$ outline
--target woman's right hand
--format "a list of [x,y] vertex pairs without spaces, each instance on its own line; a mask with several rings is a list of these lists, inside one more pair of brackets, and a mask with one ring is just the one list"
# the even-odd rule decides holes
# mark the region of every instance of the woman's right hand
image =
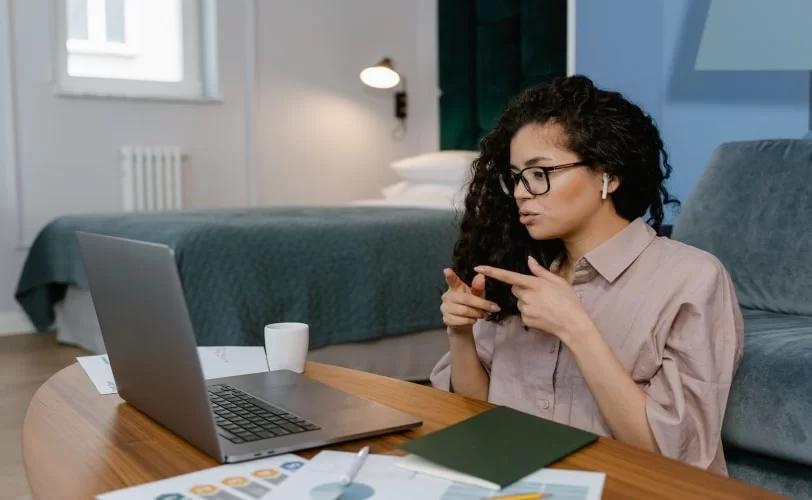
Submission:
[[498,312],[500,309],[498,305],[485,299],[485,276],[479,273],[475,276],[470,287],[458,277],[452,269],[445,269],[444,274],[448,289],[442,296],[441,310],[445,325],[451,330],[458,333],[471,333],[473,324],[479,319],[483,319],[488,312]]

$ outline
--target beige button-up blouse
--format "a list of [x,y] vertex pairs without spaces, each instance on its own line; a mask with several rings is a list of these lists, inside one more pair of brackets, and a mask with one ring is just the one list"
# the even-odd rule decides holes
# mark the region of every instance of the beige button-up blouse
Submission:
[[[732,379],[741,357],[743,345],[743,323],[735,292],[728,274],[720,262],[709,253],[657,235],[642,219],[637,219],[619,233],[586,255],[576,265],[573,287],[580,297],[585,309],[621,363],[647,395],[647,418],[662,455],[727,475],[720,434]],[[489,401],[606,436],[612,436],[571,353],[554,335],[523,327],[519,316],[512,316],[500,325],[482,320],[473,325],[478,355],[490,376]],[[450,357],[447,353],[433,370],[431,381],[435,387],[450,391]]]

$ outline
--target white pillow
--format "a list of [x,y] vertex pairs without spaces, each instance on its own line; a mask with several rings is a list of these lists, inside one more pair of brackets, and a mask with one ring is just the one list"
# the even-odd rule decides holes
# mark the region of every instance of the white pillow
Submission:
[[407,189],[409,185],[409,181],[401,181],[394,184],[385,187],[381,189],[382,194],[384,199],[392,199],[403,193]]
[[454,150],[447,150],[418,155],[394,161],[389,166],[403,179],[411,183],[420,184],[420,183],[445,184],[461,188],[467,181],[473,160],[480,154],[476,151]]
[[465,194],[461,188],[442,184],[429,184],[423,183],[415,184],[404,181],[388,186],[382,189],[382,194],[387,201],[400,202],[406,204],[414,203],[416,205],[428,203],[449,206],[459,206],[464,200]]
[[410,184],[405,187],[396,193],[388,195],[388,199],[401,199],[424,200],[450,200],[460,191],[450,186],[438,184]]

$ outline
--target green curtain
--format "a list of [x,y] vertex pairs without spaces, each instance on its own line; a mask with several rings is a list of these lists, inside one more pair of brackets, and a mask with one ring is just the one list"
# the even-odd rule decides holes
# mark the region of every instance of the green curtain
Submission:
[[566,74],[566,0],[438,0],[438,30],[440,106],[440,145],[443,150],[455,149],[476,150],[482,136],[490,130],[510,99],[525,87]]

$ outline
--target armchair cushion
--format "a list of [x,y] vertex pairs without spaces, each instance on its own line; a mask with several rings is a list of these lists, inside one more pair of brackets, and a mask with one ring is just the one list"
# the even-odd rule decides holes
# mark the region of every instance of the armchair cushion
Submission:
[[710,252],[723,263],[733,279],[740,304],[745,308],[812,316],[812,236],[812,141],[797,139],[793,140],[764,140],[724,143],[715,150],[705,170],[675,221],[671,237]]
[[722,432],[724,444],[782,459],[812,465],[812,317],[772,313],[744,309],[745,341],[744,354],[732,385]]

